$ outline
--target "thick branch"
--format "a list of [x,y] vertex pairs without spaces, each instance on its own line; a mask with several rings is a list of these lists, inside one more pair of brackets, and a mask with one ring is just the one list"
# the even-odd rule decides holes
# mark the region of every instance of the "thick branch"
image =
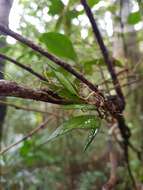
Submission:
[[14,82],[4,80],[0,80],[0,96],[9,96],[22,98],[27,99],[31,99],[33,100],[47,102],[55,104],[70,104],[74,102],[66,100],[61,99],[57,99],[51,96],[44,91],[43,91],[39,89],[33,89],[21,86]]

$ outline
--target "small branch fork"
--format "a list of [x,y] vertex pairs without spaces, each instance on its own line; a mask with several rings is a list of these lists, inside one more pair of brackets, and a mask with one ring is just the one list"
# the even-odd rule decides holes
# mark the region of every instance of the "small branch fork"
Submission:
[[0,25],[0,31],[6,35],[8,35],[14,38],[22,43],[26,45],[35,51],[39,53],[55,63],[63,68],[67,71],[71,73],[73,75],[78,79],[84,83],[93,91],[98,92],[98,90],[97,86],[93,84],[85,78],[82,74],[78,72],[70,66],[70,65],[63,61],[59,59],[53,55],[46,51],[42,48],[31,41],[25,38],[19,34],[2,25],[1,23]]
[[107,66],[109,72],[112,78],[113,83],[115,87],[116,92],[119,97],[122,101],[123,105],[122,105],[124,109],[125,103],[124,96],[120,87],[120,86],[115,70],[113,63],[114,63],[114,59],[112,58],[111,60],[108,50],[105,45],[102,37],[95,20],[91,10],[89,6],[88,5],[86,0],[81,0],[81,3],[83,6],[87,15],[92,26],[93,32],[100,48],[102,54],[105,62]]
[[[7,27],[6,27],[1,24],[0,25],[0,30],[3,34],[8,35],[14,38],[22,43],[26,45],[35,51],[39,53],[52,61],[63,68],[67,71],[73,75],[83,83],[87,85],[89,89],[95,92],[95,94],[94,94],[97,100],[97,104],[95,101],[95,105],[98,107],[100,107],[102,104],[102,109],[106,110],[104,111],[106,112],[110,112],[108,113],[113,114],[114,112],[113,107],[115,107],[113,104],[112,106],[110,101],[110,106],[108,103],[106,99],[102,93],[103,92],[99,91],[98,86],[95,85],[85,78],[83,74],[82,74],[77,71],[67,63],[59,59],[53,55],[46,51],[38,45],[37,45],[31,41],[24,37],[19,34],[16,33],[11,30]],[[62,104],[64,104],[63,103],[62,99],[60,102],[58,99],[57,104]],[[48,101],[52,103],[54,103],[56,102],[50,99]],[[8,60],[14,63],[14,62],[17,63],[13,60],[10,59]],[[7,59],[9,57],[5,57],[6,60]],[[50,94],[51,96],[54,94]],[[19,97],[18,95],[17,97]],[[4,56],[3,57],[4,59]],[[61,102],[62,100],[62,103]]]

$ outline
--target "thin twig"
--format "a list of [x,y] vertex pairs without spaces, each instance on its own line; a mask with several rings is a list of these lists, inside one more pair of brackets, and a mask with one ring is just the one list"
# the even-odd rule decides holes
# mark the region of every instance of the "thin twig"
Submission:
[[124,152],[126,164],[129,176],[132,182],[132,184],[135,189],[136,190],[138,190],[136,183],[136,181],[132,172],[129,160],[129,152],[127,144],[124,148]]
[[27,71],[33,75],[37,77],[41,80],[46,82],[50,82],[46,79],[48,78],[43,77],[43,76],[36,72],[31,68],[20,63],[12,58],[9,57],[1,53],[0,54],[0,58],[4,59],[14,64],[23,69]]
[[24,141],[25,141],[32,137],[35,133],[39,132],[39,130],[44,129],[46,124],[48,123],[49,119],[45,120],[42,124],[39,125],[41,126],[39,126],[28,133],[28,134],[18,141],[17,142],[10,145],[4,149],[0,151],[0,155],[4,154],[5,153],[11,149],[12,148]]
[[[100,65],[99,64],[99,69],[101,76],[104,81],[106,80],[104,74],[104,73]],[[108,83],[105,82],[104,84],[107,91],[109,95],[111,95],[110,92]]]
[[[49,82],[48,79],[43,76],[35,71],[31,68],[22,64],[19,62],[15,60],[14,59],[7,56],[1,53],[0,54],[0,58],[4,59],[14,64],[30,73],[35,76],[41,80],[45,82]],[[47,93],[55,98],[56,98],[60,99],[61,97],[57,94],[49,89],[46,90]]]
[[[120,86],[123,88],[131,85],[137,83],[142,83],[143,77],[141,78],[142,77],[139,78],[134,80],[123,84]],[[114,88],[110,88],[110,90],[114,90]]]
[[[122,70],[117,73],[117,76],[119,76],[127,72],[129,72],[129,69],[126,68]],[[107,79],[98,84],[98,86],[104,85],[105,83],[112,82],[110,78],[108,79]]]
[[139,150],[130,142],[129,141],[129,146],[136,154],[139,160],[143,159],[142,158],[142,154],[141,150]]
[[36,112],[44,114],[54,115],[54,116],[58,117],[58,115],[57,114],[46,111],[41,110],[33,108],[26,107],[17,105],[15,104],[0,100],[0,104],[4,104],[4,105],[12,107],[19,110],[22,110],[30,112]]

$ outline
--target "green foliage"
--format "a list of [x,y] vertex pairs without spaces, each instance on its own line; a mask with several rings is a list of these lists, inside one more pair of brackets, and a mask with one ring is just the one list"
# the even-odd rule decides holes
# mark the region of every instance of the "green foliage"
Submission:
[[50,33],[45,33],[41,35],[40,40],[42,42],[45,44],[50,52],[60,57],[62,57],[70,59],[76,61],[77,57],[76,53],[72,44],[70,40],[66,35],[58,33],[52,32],[48,32]]
[[82,116],[77,116],[72,118],[65,122],[62,126],[65,131],[78,128],[81,129],[96,129],[100,127],[101,123],[101,119],[98,118],[94,115],[80,115]]
[[103,172],[101,171],[99,171],[97,170],[92,172],[88,171],[86,172],[81,175],[80,178],[79,182],[78,187],[79,190],[90,190],[95,188],[95,183],[99,185],[99,186],[103,186],[101,185],[104,184],[107,179]]
[[[82,62],[81,60],[81,64],[83,65],[85,73],[88,74],[92,74],[93,70],[93,66],[106,66],[105,62],[103,58],[98,58],[100,59],[96,59],[85,61]],[[116,59],[114,61],[114,65],[118,67],[123,67],[123,65],[121,61]]]
[[[2,146],[9,145],[16,142],[20,138],[27,134],[41,123],[45,118],[49,117],[49,121],[46,127],[26,141],[15,147],[4,155],[0,166],[2,169],[2,182],[3,188],[7,190],[12,189],[44,190],[73,189],[83,190],[100,189],[108,181],[110,174],[110,163],[108,159],[103,156],[107,150],[108,130],[106,122],[100,131],[102,121],[97,115],[96,108],[94,104],[94,95],[89,98],[86,105],[82,98],[92,93],[87,87],[83,85],[73,76],[59,66],[38,54],[20,43],[16,42],[15,44],[8,44],[5,48],[0,48],[0,52],[10,56],[43,75],[48,79],[48,82],[43,82],[9,62],[5,62],[5,79],[15,81],[30,88],[37,89],[48,89],[52,90],[65,99],[71,100],[75,104],[62,106],[52,105],[47,103],[15,98],[6,98],[9,102],[29,108],[33,108],[48,112],[45,114],[21,110],[17,110],[13,108],[7,108],[7,115],[3,129],[3,135]],[[20,23],[17,30],[23,35],[27,37],[36,43],[40,42],[51,53],[68,63],[81,73],[94,84],[100,84],[104,81],[101,75],[101,69],[105,76],[105,80],[110,78],[103,58],[84,10],[79,0],[71,0],[67,1],[61,0],[19,0],[20,8]],[[142,48],[143,34],[142,29],[134,30],[130,32],[130,28],[135,28],[132,25],[138,24],[142,19],[142,4],[139,0],[140,10],[133,13],[133,5],[138,6],[137,1],[133,0],[130,5],[130,14],[124,19],[128,21],[124,24],[125,32],[121,33],[121,25],[119,17],[120,10],[119,1],[95,0],[88,0],[88,4],[92,9],[93,13],[103,37],[105,43],[111,55],[115,55],[114,65],[117,73],[121,71],[122,74],[118,76],[121,86],[134,80],[143,71],[140,56]],[[132,136],[131,141],[139,150],[142,145],[142,113],[142,88],[137,89],[138,85],[134,84],[132,92],[132,86],[128,89],[126,85],[124,91],[127,107],[125,116],[130,126]],[[120,190],[133,188],[126,168],[122,165],[123,161],[118,154],[121,150],[117,148],[115,140],[115,147],[117,154],[118,163],[117,174],[119,182],[114,189]],[[131,168],[137,181],[143,182],[143,171],[141,163],[137,158],[135,152],[130,149],[129,154]],[[124,48],[127,49],[127,56],[123,58],[120,54]],[[104,94],[108,93],[105,85],[101,85],[101,90]],[[9,38],[0,36],[0,42],[7,40],[9,42]],[[124,70],[128,68],[134,68],[128,75]],[[109,82],[109,88],[113,89],[113,84]],[[119,43],[119,48],[113,47]],[[116,93],[111,90],[111,94]],[[90,147],[89,151],[84,151]],[[136,75],[131,72],[135,71]],[[128,98],[133,95],[132,99]]]
[[20,149],[20,153],[23,158],[25,156],[28,155],[28,153],[30,153],[32,146],[31,141],[24,141],[24,144],[23,145]]
[[90,7],[92,7],[96,4],[100,2],[100,0],[89,0],[87,1]]
[[48,141],[52,140],[57,137],[71,131],[71,130],[76,129],[92,129],[96,130],[100,128],[101,124],[101,120],[94,115],[83,115],[79,116],[73,117],[66,121],[51,134],[47,140]]
[[99,130],[99,128],[94,128],[96,129],[92,129],[89,134],[84,148],[84,150],[85,152],[93,141]]
[[63,109],[69,110],[71,109],[84,110],[82,111],[95,110],[96,109],[94,105],[82,104],[74,104],[70,105],[66,105],[61,107]]
[[49,9],[48,13],[52,15],[53,16],[57,14],[60,14],[63,10],[64,9],[64,5],[61,0],[54,0],[50,1]]
[[74,85],[69,81],[67,77],[65,77],[62,73],[55,71],[54,72],[56,77],[59,81],[65,88],[66,89],[72,94],[77,95],[77,91]]
[[128,23],[132,25],[136,24],[141,21],[141,16],[140,11],[138,11],[136,12],[130,13],[128,17]]

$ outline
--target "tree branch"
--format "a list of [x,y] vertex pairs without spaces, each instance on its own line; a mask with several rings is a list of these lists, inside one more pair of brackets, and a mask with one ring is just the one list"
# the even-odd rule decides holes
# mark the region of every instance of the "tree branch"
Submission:
[[35,108],[27,107],[19,105],[4,101],[0,100],[0,104],[8,106],[14,108],[18,110],[22,110],[30,112],[38,112],[39,113],[52,115],[56,117],[58,117],[58,114],[53,113],[51,112],[40,110]]
[[109,140],[109,148],[110,146],[109,151],[109,156],[111,168],[110,171],[111,169],[110,173],[110,177],[108,181],[102,188],[102,190],[113,190],[115,187],[117,183],[117,172],[118,162],[116,153],[113,147],[113,142],[114,144],[113,140]]
[[95,96],[98,101],[96,102],[95,103],[95,104],[98,108],[102,106],[103,109],[103,106],[105,110],[110,112],[111,114],[111,116],[114,112],[115,111],[111,108],[116,107],[114,106],[115,105],[111,106],[111,101],[109,105],[104,96],[98,89],[98,86],[95,85],[85,78],[84,75],[83,75],[75,70],[75,69],[65,62],[59,59],[52,54],[51,54],[45,50],[28,39],[24,37],[19,34],[14,32],[7,27],[4,26],[0,24],[0,31],[7,35],[8,35],[14,38],[22,43],[26,45],[35,51],[39,53],[52,61],[63,68],[67,71],[73,75],[82,82],[88,86],[91,90],[95,92]]
[[15,32],[14,32],[7,27],[6,27],[1,24],[0,25],[0,30],[1,32],[14,38],[24,44],[28,46],[35,51],[46,57],[50,60],[52,61],[63,68],[67,71],[73,75],[88,86],[92,91],[98,92],[98,87],[85,78],[82,74],[76,71],[75,69],[65,62],[59,59],[52,54],[48,52],[28,39]]
[[36,133],[40,131],[42,129],[44,129],[49,120],[50,119],[46,119],[41,125],[36,128],[35,128],[31,131],[25,136],[21,139],[15,143],[14,143],[10,145],[4,149],[0,151],[0,155],[4,154],[5,153],[12,148],[17,145],[24,141],[28,140],[30,138]]
[[1,53],[0,54],[0,58],[4,59],[14,64],[23,69],[27,71],[38,78],[43,81],[48,82],[48,80],[44,77],[38,73],[36,72],[31,68],[22,64],[15,60]]
[[108,68],[108,70],[112,78],[113,83],[115,87],[116,92],[118,96],[121,100],[123,105],[122,104],[122,109],[124,109],[125,105],[124,95],[123,94],[121,89],[120,84],[117,77],[113,63],[114,62],[113,57],[111,60],[108,50],[105,45],[102,37],[95,20],[92,12],[89,6],[88,5],[86,0],[81,0],[81,2],[89,19],[90,23],[91,23],[94,34],[99,46],[101,51],[106,64]]
[[[15,60],[1,53],[0,54],[0,58],[4,59],[14,64],[30,73],[35,76],[41,80],[45,82],[49,82],[47,78],[44,77],[40,74],[36,72],[31,68],[22,64]],[[47,93],[55,98],[61,99],[61,97],[57,94],[55,93],[57,92],[54,92],[49,89],[46,90]]]
[[73,102],[69,100],[59,99],[57,99],[51,96],[45,91],[43,91],[39,89],[33,89],[25,87],[22,86],[14,82],[4,80],[0,80],[0,96],[8,96],[17,97],[25,99],[31,99],[33,100],[47,102],[55,104],[62,104],[60,105],[67,104],[72,104]]
[[[107,66],[109,72],[111,76],[114,86],[117,95],[119,100],[118,99],[117,103],[120,109],[120,113],[122,113],[124,111],[125,107],[125,99],[116,73],[114,66],[114,59],[110,57],[108,50],[104,43],[102,36],[97,25],[92,12],[90,8],[87,3],[87,0],[81,0],[81,4],[82,4],[89,19],[90,23],[91,23],[94,34],[99,46],[103,56],[105,62]],[[124,149],[125,161],[127,165],[128,171],[134,187],[136,188],[134,177],[132,174],[132,172],[129,163],[129,156],[128,149],[130,134],[131,136],[130,131],[127,125],[126,124],[125,119],[123,115],[117,113],[116,115],[115,113],[115,117],[118,122],[118,126],[120,130],[122,136],[124,140],[123,145],[124,143]]]

